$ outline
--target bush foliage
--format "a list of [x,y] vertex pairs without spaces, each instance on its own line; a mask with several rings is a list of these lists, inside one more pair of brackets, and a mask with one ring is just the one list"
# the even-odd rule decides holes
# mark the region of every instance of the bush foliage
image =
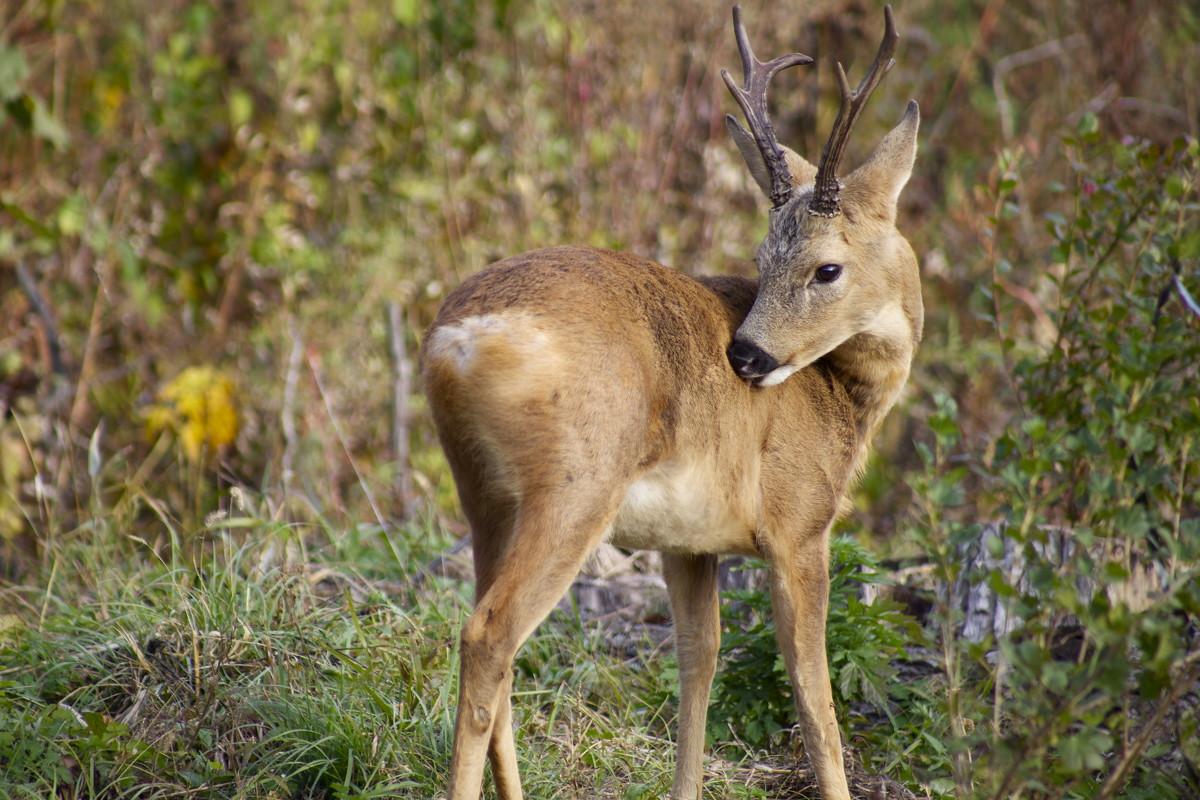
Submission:
[[[1200,789],[1194,759],[1195,697],[1200,681],[1200,496],[1194,439],[1200,431],[1200,311],[1184,279],[1200,251],[1200,219],[1197,214],[1200,145],[1181,138],[1161,146],[1135,140],[1102,144],[1093,118],[1083,118],[1077,134],[1064,139],[1076,178],[1061,190],[1071,201],[1071,211],[1044,217],[1053,243],[1048,258],[1042,341],[1016,338],[1005,323],[1010,311],[998,296],[1013,266],[999,257],[991,293],[997,329],[1017,411],[985,449],[963,438],[948,397],[933,422],[937,446],[922,450],[928,470],[916,483],[931,518],[968,497],[953,490],[968,469],[980,480],[974,504],[990,503],[998,520],[983,542],[991,553],[1017,552],[1018,571],[1000,566],[999,558],[964,566],[956,557],[964,540],[984,535],[978,524],[937,520],[917,537],[939,556],[947,579],[986,584],[997,592],[1012,624],[996,641],[943,647],[954,700],[948,705],[959,748],[955,772],[960,795],[989,797],[1188,797]],[[1001,212],[992,222],[1002,244],[1010,222],[1019,217],[1020,165],[997,187]],[[946,608],[942,636],[958,630],[954,610]]]

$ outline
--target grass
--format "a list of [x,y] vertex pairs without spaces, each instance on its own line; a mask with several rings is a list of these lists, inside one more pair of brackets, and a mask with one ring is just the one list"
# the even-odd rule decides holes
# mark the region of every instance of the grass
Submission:
[[0,742],[1,783],[9,796],[209,796],[213,797],[352,796],[367,789],[396,792],[439,781],[426,765],[440,763],[455,633],[464,599],[453,587],[414,589],[400,568],[397,535],[409,557],[414,546],[432,550],[445,540],[420,529],[386,535],[377,528],[342,531],[274,522],[236,491],[230,504],[237,517],[216,513],[192,532],[163,516],[159,539],[130,534],[130,520],[156,504],[113,489],[120,497],[110,509],[93,509],[86,525],[42,542],[42,558],[35,570],[0,594],[0,612],[8,623],[0,647],[1,729],[23,732]]
[[[9,758],[5,774],[16,793],[100,796],[111,791],[249,797],[282,794],[346,796],[371,788],[394,792],[438,779],[423,764],[436,763],[449,695],[450,656],[462,600],[453,591],[427,592],[418,607],[404,591],[392,595],[338,565],[345,565],[334,547],[312,562],[270,561],[270,554],[286,549],[289,532],[265,532],[253,525],[240,546],[229,529],[214,531],[222,546],[192,565],[164,564],[121,570],[108,566],[90,582],[89,591],[49,597],[40,624],[11,631],[2,656],[5,690],[4,714],[13,725],[41,732],[45,750],[22,761]],[[111,544],[96,536],[97,550]],[[47,772],[40,768],[51,761],[59,766]]]
[[[0,798],[72,797],[311,798],[438,797],[445,788],[457,684],[457,634],[470,605],[470,584],[421,572],[451,539],[434,524],[419,522],[393,529],[274,522],[266,500],[237,490],[228,501],[235,515],[215,514],[194,531],[163,523],[163,542],[130,541],[123,502],[95,513],[86,528],[50,538],[36,569],[0,592]],[[558,610],[522,649],[516,662],[515,721],[524,786],[529,797],[662,798],[671,785],[676,674],[673,651],[646,636],[633,655],[610,646],[602,623]],[[792,767],[762,751],[726,747],[709,763],[708,796],[739,798],[773,796]]]
[[[189,563],[128,543],[118,525],[101,525],[62,538],[44,561],[47,574],[7,587],[0,598],[4,629],[0,650],[0,797],[434,797],[444,786],[455,697],[457,632],[468,607],[469,585],[430,576],[418,579],[411,565],[430,560],[448,540],[434,526],[417,524],[393,531],[298,528],[251,516],[219,519],[196,531]],[[672,713],[659,677],[671,656],[648,649],[634,669],[606,651],[599,630],[567,615],[532,640],[518,662],[517,720],[529,796],[659,796],[670,773],[670,747],[661,737]],[[659,700],[651,707],[640,702],[648,691]]]

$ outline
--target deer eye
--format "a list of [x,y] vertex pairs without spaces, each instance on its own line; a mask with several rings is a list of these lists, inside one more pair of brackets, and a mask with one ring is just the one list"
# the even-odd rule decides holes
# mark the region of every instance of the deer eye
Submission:
[[816,282],[825,283],[829,283],[838,279],[842,271],[842,266],[838,264],[825,264],[816,269],[814,278]]

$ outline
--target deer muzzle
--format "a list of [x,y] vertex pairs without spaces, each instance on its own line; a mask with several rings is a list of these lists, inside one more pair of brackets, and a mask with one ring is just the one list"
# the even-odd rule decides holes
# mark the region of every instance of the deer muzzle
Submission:
[[735,338],[727,350],[727,356],[731,365],[738,376],[748,380],[760,378],[769,374],[780,366],[778,361],[771,355],[754,344],[742,339]]

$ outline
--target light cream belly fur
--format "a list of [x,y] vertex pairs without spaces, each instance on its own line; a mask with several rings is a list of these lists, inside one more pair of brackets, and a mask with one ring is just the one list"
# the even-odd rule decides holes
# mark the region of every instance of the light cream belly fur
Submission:
[[701,478],[703,471],[670,461],[652,468],[630,487],[607,536],[608,541],[619,547],[696,554],[708,553],[754,555],[758,552],[754,543],[755,521],[752,514],[734,514],[720,499],[724,494]]

